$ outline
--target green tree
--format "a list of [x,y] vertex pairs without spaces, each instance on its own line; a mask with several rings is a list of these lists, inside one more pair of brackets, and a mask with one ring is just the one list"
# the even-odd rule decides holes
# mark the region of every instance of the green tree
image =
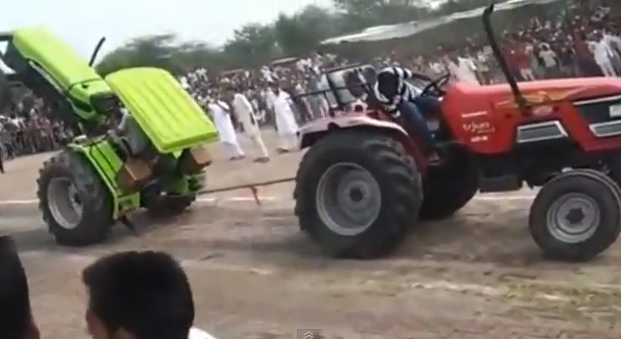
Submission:
[[117,70],[128,67],[159,67],[176,74],[200,67],[226,68],[230,65],[221,51],[204,43],[196,42],[179,42],[176,36],[168,34],[164,35],[160,35],[137,38],[105,55],[97,65],[97,69],[101,74],[105,75]]
[[334,11],[314,5],[307,6],[293,15],[282,14],[271,24],[266,25],[255,23],[247,24],[234,31],[233,35],[220,49],[201,42],[180,42],[175,35],[168,34],[140,37],[133,40],[106,55],[96,67],[104,75],[122,68],[141,66],[161,67],[174,73],[178,73],[201,67],[217,70],[259,66],[278,58],[292,56],[303,56],[318,46],[322,40],[371,26],[421,20],[436,16],[447,15],[460,11],[473,9],[487,4],[489,0],[449,0],[437,8],[429,8],[427,0],[333,0]]
[[288,56],[301,56],[316,48],[321,41],[341,32],[340,22],[335,14],[322,7],[311,5],[305,7],[299,12],[293,15],[286,15],[281,13],[274,25],[274,34],[276,42],[284,54]]
[[136,38],[123,46],[104,56],[97,66],[98,71],[104,75],[119,69],[129,67],[139,67],[146,66],[163,68],[172,72],[176,69],[175,68],[171,56],[175,50],[174,44],[175,36],[168,34],[163,35],[159,35]]
[[279,56],[279,51],[276,44],[273,27],[254,23],[256,24],[248,24],[234,31],[233,37],[224,46],[223,52],[227,57],[231,59],[233,63],[240,67],[245,65],[254,66],[263,64],[274,58]]

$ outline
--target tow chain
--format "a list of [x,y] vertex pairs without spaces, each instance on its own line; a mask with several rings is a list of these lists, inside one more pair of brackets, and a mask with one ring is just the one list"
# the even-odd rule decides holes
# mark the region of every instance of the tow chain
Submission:
[[284,178],[267,181],[255,183],[247,184],[242,184],[212,189],[208,189],[202,190],[197,193],[200,195],[204,195],[222,192],[224,192],[242,189],[249,189],[253,196],[254,200],[257,205],[262,205],[260,198],[258,194],[258,187],[274,185],[289,182],[295,181],[295,177],[290,177],[288,178]]

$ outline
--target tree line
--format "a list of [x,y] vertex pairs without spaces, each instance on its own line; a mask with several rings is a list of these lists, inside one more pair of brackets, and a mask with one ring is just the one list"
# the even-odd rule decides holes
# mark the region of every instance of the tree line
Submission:
[[249,23],[235,30],[231,38],[222,46],[212,46],[205,42],[189,41],[180,41],[175,35],[167,34],[137,37],[104,56],[96,67],[104,75],[119,69],[128,67],[149,66],[164,68],[175,74],[181,74],[190,70],[202,67],[212,70],[221,70],[259,66],[264,65],[277,58],[303,56],[315,49],[325,39],[355,31],[368,27],[432,18],[477,8],[488,4],[490,0],[449,0],[433,8],[426,0],[333,0],[333,8],[329,9],[313,5],[307,6],[291,16],[283,13],[272,23],[268,24]]

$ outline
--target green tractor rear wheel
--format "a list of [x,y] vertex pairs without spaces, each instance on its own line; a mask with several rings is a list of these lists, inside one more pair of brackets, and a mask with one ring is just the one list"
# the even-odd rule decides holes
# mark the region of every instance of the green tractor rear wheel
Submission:
[[107,188],[91,164],[81,155],[70,150],[65,150],[44,163],[37,180],[38,189],[37,195],[44,222],[48,225],[49,232],[54,235],[58,244],[69,246],[85,246],[102,242],[107,239],[111,232],[114,221],[112,213],[112,199]]

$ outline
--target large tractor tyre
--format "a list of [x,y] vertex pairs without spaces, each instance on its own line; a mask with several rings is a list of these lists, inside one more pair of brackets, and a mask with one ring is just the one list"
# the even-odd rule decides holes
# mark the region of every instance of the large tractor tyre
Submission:
[[423,196],[420,176],[412,159],[397,141],[382,133],[352,130],[340,132],[327,136],[311,147],[302,159],[296,177],[296,187],[294,193],[296,200],[296,213],[301,228],[328,256],[336,258],[365,259],[375,259],[386,255],[396,248],[412,224],[416,223]]
[[85,246],[102,242],[108,238],[114,225],[111,196],[107,188],[98,174],[89,162],[82,155],[67,150],[54,156],[44,164],[37,178],[39,207],[43,215],[43,219],[48,226],[49,232],[55,236],[57,243],[67,246]]
[[615,242],[621,231],[621,190],[617,184],[604,173],[593,170],[583,169],[563,172],[544,185],[537,195],[530,209],[529,222],[529,229],[534,240],[542,250],[545,256],[552,259],[575,262],[588,260],[593,258],[606,250]]
[[419,216],[420,220],[439,220],[448,218],[464,207],[475,195],[479,188],[479,175],[476,167],[472,161],[465,160],[466,162],[461,163],[459,167],[455,167],[450,170],[439,173],[430,172],[423,183],[424,193],[424,197]]

